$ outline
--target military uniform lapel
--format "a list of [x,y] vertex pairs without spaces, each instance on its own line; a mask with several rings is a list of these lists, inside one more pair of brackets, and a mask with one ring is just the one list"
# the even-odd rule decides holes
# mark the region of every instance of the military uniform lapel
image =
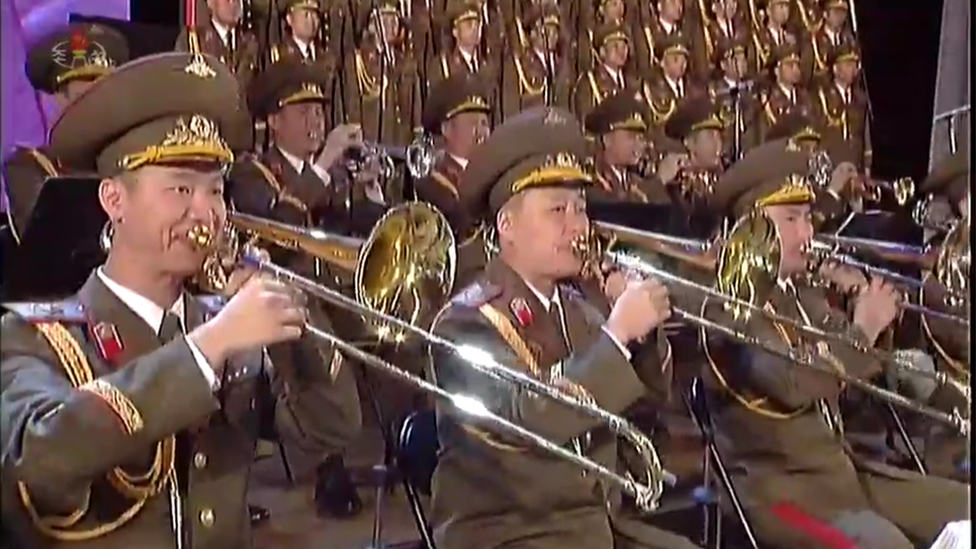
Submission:
[[282,184],[288,191],[306,205],[310,210],[321,201],[322,197],[326,190],[323,182],[314,180],[310,176],[299,173],[276,146],[272,146],[267,154],[272,158],[271,162],[279,164],[282,177]]
[[[93,271],[79,293],[79,298],[89,319],[93,338],[102,356],[111,367],[117,367],[157,349],[160,345],[155,328],[151,327],[112,292]],[[111,341],[114,349],[110,354],[105,345]]]
[[571,353],[578,349],[585,348],[599,335],[600,327],[595,318],[598,313],[595,308],[591,311],[586,311],[583,294],[573,287],[565,285],[560,285],[560,299],[563,309],[563,319],[565,323],[566,333]]
[[536,358],[542,374],[546,376],[549,367],[568,356],[559,326],[518,274],[500,260],[494,260],[487,268],[489,281],[500,286],[504,291],[498,300],[500,312],[508,318],[519,334],[525,341]]

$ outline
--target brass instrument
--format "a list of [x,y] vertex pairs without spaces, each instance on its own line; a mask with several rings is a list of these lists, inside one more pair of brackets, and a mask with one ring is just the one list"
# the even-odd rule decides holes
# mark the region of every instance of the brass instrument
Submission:
[[[896,284],[908,286],[913,289],[920,289],[925,286],[921,280],[880,268],[858,260],[842,252],[867,253],[886,261],[916,266],[921,270],[934,272],[946,297],[947,306],[957,307],[968,300],[969,247],[967,234],[961,234],[968,230],[968,222],[962,222],[950,232],[952,240],[947,239],[940,246],[928,249],[904,244],[869,239],[831,235],[818,235],[811,244],[811,252],[817,264],[827,261],[834,261],[864,271],[872,276],[884,278]],[[928,315],[940,316],[954,322],[969,324],[967,319],[930,309],[920,310],[911,304],[905,304],[906,308]]]
[[351,172],[356,173],[363,171],[367,166],[374,165],[379,168],[379,178],[385,181],[392,179],[396,174],[395,164],[393,159],[396,155],[397,151],[395,147],[391,147],[375,143],[366,142],[362,144],[358,151],[347,155],[346,166]]
[[[679,245],[711,251],[711,244],[677,241],[670,237],[634,230],[618,233],[615,226],[607,224],[593,225],[588,233],[576,245],[589,271],[606,262],[616,265],[622,269],[685,287],[720,301],[735,323],[746,323],[756,314],[776,323],[790,326],[806,337],[817,340],[835,340],[850,345],[860,351],[917,375],[932,378],[939,383],[956,388],[969,400],[970,396],[968,387],[942,372],[930,372],[917,369],[901,356],[866,347],[846,336],[825,331],[761,308],[777,283],[780,259],[779,238],[774,224],[758,211],[741,219],[728,234],[717,255],[716,288],[702,285],[654,266],[637,256],[612,249],[618,241],[639,245],[643,242],[657,241],[666,245],[655,250],[667,255],[669,246]],[[718,323],[676,307],[672,312],[681,319],[704,330],[715,332],[747,345],[756,346],[801,366],[823,371],[875,397],[945,423],[968,436],[970,424],[957,409],[950,414],[921,404],[894,392],[886,390],[815,361],[819,348],[779,350],[731,326]]]
[[428,176],[433,170],[438,158],[438,154],[433,142],[433,138],[426,132],[421,129],[416,131],[414,139],[406,150],[406,162],[408,170],[411,176],[416,179],[420,179]]
[[916,185],[913,179],[909,177],[904,177],[890,181],[872,179],[865,176],[860,176],[853,186],[852,191],[855,197],[870,201],[876,203],[881,202],[883,195],[890,195],[898,206],[905,206],[914,197]]
[[[621,475],[586,457],[573,452],[488,410],[483,403],[467,395],[451,393],[314,326],[306,325],[306,333],[335,345],[341,351],[414,387],[440,397],[471,419],[485,423],[498,432],[521,438],[541,450],[573,463],[633,497],[638,510],[653,511],[657,506],[666,484],[674,484],[674,477],[664,469],[651,440],[623,418],[605,411],[593,402],[572,396],[515,368],[503,364],[479,347],[452,342],[420,327],[427,324],[418,311],[418,305],[443,302],[453,281],[455,249],[451,231],[443,217],[435,208],[424,203],[408,203],[393,209],[377,223],[367,241],[359,242],[232,212],[222,231],[203,225],[194,228],[186,238],[209,253],[204,272],[213,289],[220,289],[227,279],[223,272],[230,265],[245,264],[335,306],[360,314],[388,338],[397,334],[396,340],[414,337],[455,354],[481,373],[557,402],[604,423],[616,434],[631,444],[645,465],[646,480],[642,483],[629,473]],[[342,261],[344,265],[356,265],[356,298],[351,298],[264,259],[252,245],[254,240],[262,240],[305,252],[325,261]],[[238,238],[243,232],[252,242],[241,245]],[[435,289],[436,294],[431,301],[430,287]]]
[[952,227],[956,220],[952,206],[945,200],[930,194],[918,201],[912,210],[912,218],[916,224],[924,229],[939,232],[948,232]]
[[[369,308],[388,312],[413,323],[430,323],[437,308],[450,298],[456,267],[456,248],[452,231],[443,215],[433,207],[423,202],[409,202],[391,209],[379,220],[366,240],[336,235],[320,230],[297,227],[243,213],[229,212],[224,237],[228,242],[228,251],[224,255],[239,255],[239,233],[287,249],[303,252],[345,271],[354,273],[355,298]],[[378,340],[398,344],[404,341],[406,334],[392,326],[367,317],[366,322]],[[225,259],[205,265],[209,289],[220,291],[225,283],[221,276]]]

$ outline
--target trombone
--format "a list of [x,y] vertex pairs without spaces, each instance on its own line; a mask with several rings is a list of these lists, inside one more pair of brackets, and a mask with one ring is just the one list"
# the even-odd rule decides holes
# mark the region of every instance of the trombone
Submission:
[[914,180],[910,177],[904,177],[891,181],[872,179],[865,176],[859,177],[852,190],[855,197],[862,198],[874,203],[879,203],[885,194],[890,195],[898,206],[905,206],[915,196],[916,186]]
[[[860,351],[918,375],[929,377],[946,386],[955,387],[970,401],[969,387],[943,372],[930,373],[917,369],[897,355],[866,347],[843,335],[831,333],[766,310],[756,305],[764,302],[774,286],[779,268],[779,242],[775,227],[769,219],[757,212],[742,219],[732,229],[718,254],[717,267],[717,289],[702,285],[654,266],[637,256],[611,249],[617,242],[617,225],[595,222],[587,234],[576,245],[591,271],[604,262],[611,262],[624,270],[685,287],[721,301],[735,321],[746,322],[755,314],[777,323],[789,325],[809,337],[839,341],[850,345]],[[918,403],[894,392],[882,389],[870,383],[816,362],[813,357],[794,349],[783,351],[769,346],[757,338],[736,329],[674,307],[676,316],[705,330],[716,332],[746,345],[759,347],[799,365],[827,373],[881,400],[895,404],[949,425],[967,437],[971,426],[958,410],[948,413]],[[669,256],[669,247],[688,245],[703,250],[711,248],[706,244],[630,229],[622,234],[622,240],[651,242],[656,241],[666,246],[657,248],[659,252]],[[670,255],[680,260],[682,255]]]
[[[409,202],[391,209],[374,227],[365,242],[333,236],[325,232],[296,227],[230,211],[225,227],[216,230],[203,224],[193,228],[188,236],[191,242],[208,252],[201,281],[213,290],[221,291],[227,281],[226,266],[245,264],[331,304],[364,316],[380,337],[402,343],[409,335],[451,352],[481,373],[557,402],[600,421],[633,446],[646,468],[643,483],[629,473],[622,475],[489,411],[481,402],[471,396],[451,393],[310,324],[305,328],[311,336],[333,344],[343,352],[414,387],[440,397],[468,417],[491,425],[496,431],[523,439],[537,448],[575,464],[633,497],[637,508],[646,512],[656,509],[666,484],[674,485],[674,477],[664,469],[651,440],[623,418],[605,411],[594,403],[571,396],[550,385],[498,361],[481,348],[452,342],[420,326],[431,320],[418,313],[424,304],[438,306],[445,301],[453,284],[455,249],[452,231],[441,213],[424,202]],[[293,250],[303,251],[320,259],[356,269],[356,298],[352,298],[264,259],[253,245],[262,240]],[[430,287],[436,289],[435,301],[431,300]],[[241,245],[241,236],[249,239]]]

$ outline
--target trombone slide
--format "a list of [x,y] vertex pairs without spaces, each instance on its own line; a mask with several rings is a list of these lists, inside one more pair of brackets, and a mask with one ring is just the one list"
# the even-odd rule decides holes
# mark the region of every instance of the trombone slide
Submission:
[[447,401],[467,415],[491,424],[502,432],[522,438],[548,452],[571,462],[617,487],[634,498],[635,504],[641,511],[648,512],[656,509],[665,485],[673,485],[677,479],[660,466],[660,461],[650,439],[625,420],[594,405],[588,405],[550,385],[498,362],[486,352],[476,347],[457,344],[398,318],[373,309],[355,300],[245,250],[238,259],[241,263],[268,274],[296,288],[336,306],[373,318],[404,332],[419,336],[428,342],[453,352],[478,371],[497,379],[513,384],[570,407],[603,422],[614,432],[634,445],[641,457],[655,465],[647,484],[641,484],[629,475],[621,475],[583,456],[573,453],[541,436],[488,411],[484,405],[471,397],[452,394],[437,386],[412,375],[381,359],[313,326],[308,326],[309,333],[335,345],[344,352],[417,388],[430,392]]
[[[714,289],[694,282],[650,265],[634,256],[609,250],[603,252],[606,259],[624,269],[648,277],[653,277],[690,288],[742,310],[747,314],[757,313],[774,322],[788,324],[809,337],[836,340],[852,345],[859,351],[917,374],[932,378],[943,385],[955,386],[951,377],[939,372],[932,373],[922,372],[904,363],[896,356],[890,356],[884,352],[858,344],[848,338],[799,323],[790,318],[766,311],[749,303],[725,295]],[[915,412],[945,423],[968,437],[969,423],[956,411],[950,414],[920,404],[899,394],[879,388],[868,382],[851,376],[815,362],[791,349],[783,351],[770,347],[754,337],[734,329],[680,309],[676,308],[672,311],[679,317],[702,328],[716,332],[750,346],[757,346],[803,367],[810,367],[829,374],[882,400],[905,407]],[[969,392],[965,390],[964,395],[968,398]]]

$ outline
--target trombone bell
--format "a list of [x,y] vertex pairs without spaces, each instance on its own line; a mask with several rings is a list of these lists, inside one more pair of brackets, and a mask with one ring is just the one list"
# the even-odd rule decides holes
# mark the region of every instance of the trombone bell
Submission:
[[[218,244],[209,228],[201,226],[190,231],[213,250],[204,267],[202,284],[211,289],[222,290],[227,278],[224,267],[236,263],[249,244],[262,241],[290,250],[304,253],[346,271],[354,273],[356,299],[367,307],[411,324],[429,325],[437,309],[451,296],[456,268],[456,250],[453,234],[447,221],[439,211],[426,203],[409,202],[390,209],[374,226],[366,240],[336,235],[320,230],[294,226],[238,212],[228,212],[227,225]],[[404,331],[370,316],[364,320],[380,341],[400,343],[406,338]],[[238,236],[244,236],[247,240],[242,251]]]

